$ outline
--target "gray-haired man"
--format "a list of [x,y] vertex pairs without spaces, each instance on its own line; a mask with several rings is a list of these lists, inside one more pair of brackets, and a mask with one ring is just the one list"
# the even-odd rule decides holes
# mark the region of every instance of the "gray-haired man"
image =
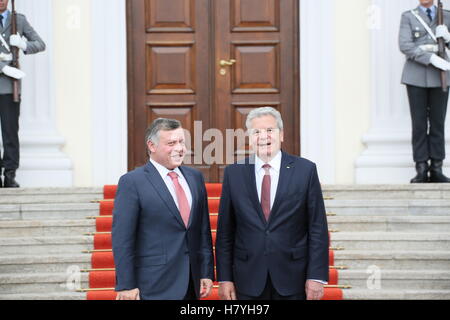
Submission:
[[404,12],[402,16],[399,37],[399,44],[401,52],[405,54],[407,60],[405,64],[402,79],[402,83],[406,85],[409,99],[412,122],[412,133],[413,157],[416,164],[417,175],[412,179],[410,183],[443,182],[448,183],[450,180],[442,172],[442,167],[445,156],[445,138],[444,131],[448,97],[448,93],[441,90],[440,71],[447,71],[448,84],[450,85],[450,61],[440,58],[437,54],[436,38],[444,38],[448,46],[450,39],[448,28],[450,24],[450,12],[444,10],[444,25],[438,26],[437,22],[437,8],[432,0],[419,0],[420,5],[413,10]]
[[20,102],[13,102],[13,80],[21,80],[26,74],[19,69],[10,66],[12,59],[12,47],[17,47],[26,54],[34,54],[45,50],[45,44],[28,22],[25,16],[21,14],[17,14],[17,34],[12,34],[11,13],[8,9],[8,4],[9,0],[0,0],[0,117],[2,130],[3,148],[3,158],[0,151],[0,176],[1,174],[1,169],[4,168],[4,183],[0,180],[0,187],[11,188],[16,188],[20,186],[15,180],[15,173],[19,166],[20,157],[19,148],[19,139],[18,135],[19,127]]

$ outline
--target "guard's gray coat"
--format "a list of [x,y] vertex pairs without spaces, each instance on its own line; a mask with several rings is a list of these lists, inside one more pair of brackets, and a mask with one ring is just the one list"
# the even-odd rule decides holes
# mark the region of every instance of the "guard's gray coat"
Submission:
[[[27,39],[27,49],[25,54],[34,54],[45,50],[46,47],[43,41],[27,20],[25,16],[21,14],[17,14],[17,30],[19,34]],[[13,94],[13,82],[11,78],[1,73],[0,76],[0,94]],[[0,26],[0,32],[8,44],[9,46],[9,39],[11,35],[11,12],[8,16],[7,20],[3,22],[4,26],[3,30]],[[10,53],[6,47],[0,42],[0,52],[8,54]],[[10,65],[11,62],[0,61],[0,71],[6,65]]]
[[[399,36],[399,44],[401,52],[404,53],[407,59],[403,70],[402,81],[403,84],[421,87],[441,87],[440,73],[442,71],[434,67],[430,62],[431,57],[433,53],[422,50],[419,46],[431,44],[437,44],[428,33],[423,25],[419,21],[409,10],[402,14]],[[430,25],[431,30],[435,33],[437,25],[437,15],[430,24],[429,18],[418,6],[415,11],[419,13],[423,20]],[[444,9],[444,23],[450,30],[450,12]],[[450,71],[447,77],[448,85],[450,85]]]

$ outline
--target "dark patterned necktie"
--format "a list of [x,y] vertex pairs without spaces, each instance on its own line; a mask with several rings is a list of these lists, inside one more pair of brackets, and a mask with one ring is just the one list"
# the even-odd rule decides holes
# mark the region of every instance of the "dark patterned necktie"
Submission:
[[270,212],[270,195],[271,181],[270,170],[271,166],[267,164],[266,164],[261,167],[265,170],[265,174],[263,178],[262,184],[261,195],[261,204],[264,215],[267,221],[269,220]]
[[432,18],[431,13],[432,11],[429,7],[426,11],[429,19],[430,21],[431,23],[433,19]]
[[3,28],[3,19],[4,19],[3,15],[0,15],[0,27]]

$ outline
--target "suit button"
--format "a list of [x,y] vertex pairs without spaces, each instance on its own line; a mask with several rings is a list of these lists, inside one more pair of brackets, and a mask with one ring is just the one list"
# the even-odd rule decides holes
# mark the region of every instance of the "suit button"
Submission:
[[269,235],[270,233],[270,231],[266,231],[266,235]]
[[185,254],[189,254],[189,251],[187,250],[186,249]]

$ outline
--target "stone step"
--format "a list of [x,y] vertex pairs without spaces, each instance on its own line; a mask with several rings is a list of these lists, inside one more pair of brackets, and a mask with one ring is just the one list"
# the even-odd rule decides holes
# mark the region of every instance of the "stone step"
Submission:
[[346,300],[450,300],[450,290],[378,290],[356,289],[348,289],[343,291],[343,299]]
[[28,237],[6,238],[0,238],[0,252],[2,255],[11,254],[31,255],[38,254],[54,254],[58,253],[67,254],[72,253],[76,254],[80,253],[84,250],[93,250],[93,236],[65,236],[63,237]]
[[339,215],[362,216],[416,216],[449,216],[450,208],[450,200],[438,200],[434,199],[428,200],[419,200],[411,199],[407,200],[401,199],[395,200],[387,199],[369,199],[365,200],[325,200],[326,211]]
[[44,204],[25,204],[12,206],[7,204],[4,208],[2,204],[0,207],[0,220],[57,220],[66,219],[70,220],[79,219],[83,219],[88,216],[97,216],[99,213],[99,203],[56,203],[50,204],[46,203]]
[[58,292],[63,293],[76,293],[76,290],[83,288],[87,288],[89,286],[88,273],[81,273],[76,268],[67,273],[46,273],[24,274],[0,274],[0,292],[3,294],[26,294],[34,292],[42,292],[40,293],[49,292],[54,293]]
[[64,273],[74,268],[87,269],[91,268],[91,255],[79,253],[80,254],[52,254],[16,255],[4,255],[0,256],[0,274],[7,273]]
[[342,284],[351,285],[352,289],[365,290],[397,290],[401,288],[407,290],[450,290],[450,271],[446,270],[430,270],[426,269],[422,270],[376,270],[372,269],[364,270],[348,270],[339,270],[339,283]]
[[425,269],[432,270],[450,270],[450,251],[413,251],[391,250],[380,250],[376,251],[360,250],[344,250],[342,251],[335,251],[335,265],[342,265],[347,266],[351,269],[361,269],[365,270],[369,267],[377,267],[381,269],[392,270],[421,270]]
[[404,185],[323,185],[322,188],[325,196],[330,196],[336,199],[369,199],[367,200],[376,199],[445,199],[450,199],[450,184],[406,184]]
[[88,232],[95,232],[95,220],[80,219],[82,220],[22,220],[0,221],[0,238],[11,237],[28,237],[51,236],[60,236],[81,235]]
[[103,199],[103,189],[99,187],[93,187],[91,188],[30,188],[8,189],[0,189],[0,204],[12,204],[55,203],[76,203],[89,202],[92,200]]
[[86,293],[68,292],[40,292],[38,293],[28,293],[8,294],[4,294],[0,293],[0,300],[86,300]]
[[391,250],[412,251],[423,251],[427,250],[434,251],[450,251],[450,233],[410,233],[382,232],[338,232],[332,234],[331,238],[333,247],[343,247],[347,250]]
[[390,232],[450,232],[450,216],[357,216],[339,215],[337,216],[331,216],[327,217],[328,222],[330,229],[336,229],[345,232],[352,231],[359,232],[366,231],[371,232],[375,231]]

